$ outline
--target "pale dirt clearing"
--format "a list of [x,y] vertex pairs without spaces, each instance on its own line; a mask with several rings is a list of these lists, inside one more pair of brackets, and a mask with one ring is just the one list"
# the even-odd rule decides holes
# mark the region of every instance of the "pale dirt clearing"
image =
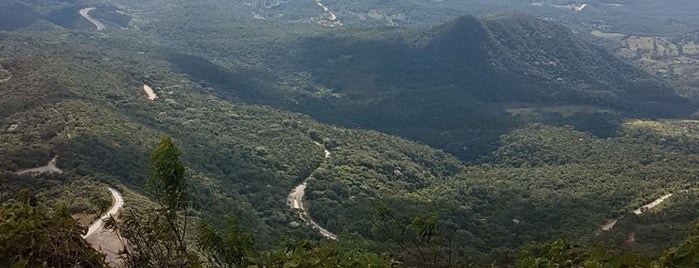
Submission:
[[150,100],[154,100],[158,98],[158,97],[155,93],[151,87],[145,84],[143,86],[143,90],[144,90],[146,94],[148,99]]
[[619,220],[607,220],[609,221],[600,228],[604,231],[608,231],[612,229],[618,221]]

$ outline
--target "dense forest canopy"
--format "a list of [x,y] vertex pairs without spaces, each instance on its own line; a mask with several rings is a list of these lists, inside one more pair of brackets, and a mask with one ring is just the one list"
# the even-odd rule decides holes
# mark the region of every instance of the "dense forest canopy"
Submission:
[[[16,267],[52,266],[101,266],[120,255],[123,266],[308,267],[515,267],[689,267],[694,263],[698,211],[699,122],[694,120],[699,92],[697,21],[692,1],[589,1],[583,4],[566,1],[279,1],[273,0],[199,1],[65,0],[0,1],[0,218],[0,256]],[[108,218],[109,226],[126,252],[107,254],[87,238],[87,227],[116,202],[106,187],[123,193],[125,205],[118,216]],[[68,241],[60,257],[50,252],[61,241]]]

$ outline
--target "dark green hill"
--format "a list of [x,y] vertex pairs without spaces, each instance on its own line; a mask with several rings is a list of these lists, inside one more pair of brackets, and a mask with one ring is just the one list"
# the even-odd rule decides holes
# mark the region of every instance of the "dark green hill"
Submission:
[[29,6],[23,3],[14,1],[0,1],[0,29],[7,31],[16,30],[23,27],[27,26],[31,24],[41,17],[39,13],[38,13]]
[[[350,30],[329,33],[273,45],[279,47],[287,46],[288,52],[273,52],[257,46],[263,65],[267,57],[279,59],[268,67],[278,79],[259,79],[267,82],[246,87],[238,85],[256,75],[235,79],[235,83],[216,83],[215,87],[221,95],[238,98],[248,102],[268,104],[305,113],[324,122],[378,130],[416,140],[444,149],[470,162],[491,150],[497,136],[531,119],[511,113],[512,108],[552,107],[549,112],[535,121],[556,124],[569,124],[601,136],[613,135],[615,122],[624,117],[680,117],[692,114],[694,106],[675,94],[670,86],[616,58],[601,48],[585,42],[562,26],[524,15],[506,15],[479,20],[473,17],[462,17],[446,24],[421,31],[394,29]],[[591,112],[560,116],[556,109],[561,106],[592,107]]]
[[[225,52],[218,59],[198,51],[194,57],[160,43],[177,46],[134,29],[96,34],[57,28],[1,32],[0,61],[3,75],[0,81],[0,186],[23,177],[9,174],[19,169],[42,165],[55,154],[64,175],[40,177],[8,188],[13,190],[35,182],[40,188],[99,189],[93,181],[126,186],[142,193],[149,151],[162,136],[171,136],[183,151],[183,159],[189,168],[198,209],[196,215],[220,225],[225,215],[239,216],[241,230],[254,233],[259,248],[267,248],[286,237],[321,239],[314,229],[292,226],[300,220],[286,205],[286,197],[295,185],[310,176],[306,197],[313,218],[346,241],[379,251],[390,251],[391,238],[376,232],[370,216],[382,202],[403,220],[415,215],[438,215],[458,254],[480,264],[493,260],[510,261],[517,246],[561,237],[617,246],[632,232],[647,239],[638,243],[656,253],[655,246],[684,235],[682,227],[696,216],[695,193],[697,136],[693,121],[676,125],[676,133],[661,132],[672,128],[659,122],[645,121],[625,125],[619,137],[601,138],[566,127],[521,124],[531,120],[555,124],[587,122],[599,129],[595,115],[604,114],[614,118],[637,115],[635,107],[646,107],[644,101],[633,99],[620,105],[557,97],[555,102],[536,99],[557,88],[539,88],[548,73],[542,67],[531,80],[521,81],[529,90],[524,92],[508,88],[528,55],[515,54],[507,66],[497,68],[498,52],[508,49],[495,35],[491,22],[466,17],[452,23],[424,31],[386,29],[340,32],[333,36],[322,33],[289,41],[288,36],[301,32],[285,32],[276,43],[264,45],[262,41],[275,38],[226,29],[211,33],[212,37],[192,44],[212,44],[209,54],[233,40],[240,43],[223,51],[233,51],[243,64],[230,63]],[[264,103],[306,112],[324,120],[416,137],[465,156],[485,154],[490,160],[488,164],[466,166],[450,153],[419,143],[374,131],[351,129],[316,122],[310,116],[252,103]],[[676,193],[678,198],[646,216],[632,216],[629,212],[667,192]],[[524,28],[506,36],[523,39],[532,28],[547,34],[565,30],[534,20],[514,17]],[[625,218],[612,237],[594,238],[594,233],[607,219]],[[609,85],[628,82],[615,76],[613,68],[601,65],[600,72]],[[555,47],[543,49],[537,56],[567,55]],[[160,98],[148,101],[142,85],[151,86]],[[576,66],[574,60],[561,57],[560,66]],[[610,95],[636,88],[631,86],[605,92]],[[592,79],[594,68],[590,67],[580,79]],[[326,159],[322,148],[313,142],[321,143],[332,154]],[[227,31],[238,32],[224,39],[215,39]],[[85,207],[85,194],[74,196]],[[562,72],[566,79],[573,80],[574,72]],[[592,50],[581,55],[603,57]],[[660,91],[663,97],[672,100],[672,94]],[[493,19],[505,23],[513,18]],[[127,199],[127,205],[140,203]],[[249,39],[234,39],[245,34]]]
[[[180,53],[165,58],[177,66],[178,71],[211,88],[221,97],[277,107],[305,113],[322,122],[376,130],[423,142],[445,150],[467,161],[475,161],[494,149],[498,136],[523,123],[540,122],[558,125],[571,125],[599,136],[614,135],[622,117],[680,117],[692,114],[694,107],[688,101],[676,95],[667,84],[618,59],[603,49],[583,41],[563,26],[524,15],[504,15],[482,19],[466,16],[432,28],[413,29],[395,28],[350,28],[336,29],[314,28],[317,32],[307,32],[304,25],[226,21],[230,28],[213,25],[204,27],[210,35],[204,35],[199,28],[178,33],[176,38],[167,38]],[[252,36],[247,32],[233,29],[246,29],[267,34]],[[274,26],[284,27],[278,33],[268,31]],[[166,27],[157,32],[168,32]]]

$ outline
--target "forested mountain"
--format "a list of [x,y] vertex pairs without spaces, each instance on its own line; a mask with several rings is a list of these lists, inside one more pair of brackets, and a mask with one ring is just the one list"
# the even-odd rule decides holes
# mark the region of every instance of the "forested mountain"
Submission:
[[[324,239],[319,231],[301,223],[298,212],[289,208],[290,191],[305,181],[304,208],[317,223],[340,238],[313,254],[338,256],[338,252],[368,252],[406,266],[515,266],[518,250],[525,246],[564,238],[579,246],[612,248],[608,252],[636,252],[653,258],[690,235],[689,225],[699,216],[696,175],[699,164],[699,129],[691,117],[696,105],[681,97],[666,82],[616,58],[613,53],[585,41],[564,26],[528,15],[465,16],[447,0],[430,3],[435,9],[420,10],[425,1],[369,2],[357,8],[358,2],[240,1],[33,1],[2,1],[0,14],[15,16],[0,22],[0,199],[7,202],[2,215],[13,215],[10,210],[32,211],[40,201],[65,200],[67,208],[32,217],[78,215],[88,222],[98,211],[91,202],[106,202],[105,184],[125,192],[126,210],[151,207],[156,198],[146,188],[149,155],[160,139],[167,136],[180,146],[193,203],[192,216],[210,222],[215,230],[227,227],[226,215],[237,217],[239,229],[253,236],[255,250],[269,250],[287,239]],[[412,27],[354,27],[341,15],[374,7],[425,12],[424,21],[436,22],[428,12],[450,17],[441,23]],[[45,164],[54,157],[63,173],[30,175],[16,172]],[[309,243],[287,241],[281,254],[299,256],[291,248],[315,249]],[[657,207],[634,214],[636,209],[668,194],[674,194]],[[324,14],[313,19],[320,3],[336,14],[341,27]],[[15,193],[23,188],[33,188],[39,201]],[[105,24],[105,30],[88,17]]]
[[[625,117],[678,117],[692,113],[693,105],[675,94],[670,86],[616,58],[607,51],[584,41],[562,26],[524,15],[506,15],[481,19],[465,16],[435,27],[412,29],[363,29],[349,28],[335,29],[319,28],[314,34],[286,25],[283,35],[254,38],[241,32],[214,24],[197,29],[188,29],[175,35],[165,25],[154,32],[172,42],[176,49],[196,56],[172,56],[168,58],[182,72],[214,89],[221,97],[269,105],[301,112],[327,123],[378,130],[415,140],[443,149],[465,161],[477,161],[491,150],[499,135],[532,119],[521,111],[544,108],[549,110],[534,120],[559,125],[568,124],[600,136],[614,135],[618,119]],[[573,108],[573,115],[561,116],[560,107]],[[205,31],[211,38],[202,36]]]

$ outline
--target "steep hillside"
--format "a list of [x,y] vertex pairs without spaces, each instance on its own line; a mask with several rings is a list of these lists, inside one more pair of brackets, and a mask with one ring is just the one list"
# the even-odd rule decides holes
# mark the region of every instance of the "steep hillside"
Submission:
[[[621,61],[602,49],[583,41],[567,29],[559,25],[523,15],[489,17],[482,20],[466,16],[433,28],[409,29],[380,28],[372,29],[329,29],[321,27],[308,29],[301,25],[266,22],[254,24],[239,20],[188,29],[165,39],[179,53],[165,56],[181,72],[213,89],[221,97],[283,108],[308,114],[323,122],[377,130],[424,142],[447,151],[466,161],[476,161],[493,149],[498,136],[523,123],[540,122],[561,125],[567,124],[600,136],[614,135],[620,119],[626,117],[676,117],[691,114],[693,107],[688,101],[676,95],[668,85]],[[281,31],[271,31],[271,27],[283,27]],[[538,110],[535,115],[524,111]],[[170,32],[167,27],[157,32]],[[267,34],[251,35],[253,31]]]
[[[264,21],[252,24],[217,8],[212,15],[228,14],[232,19],[221,22],[220,17],[202,17],[190,24],[167,24],[181,18],[173,15],[169,21],[147,15],[182,10],[179,5],[166,5],[157,11],[158,2],[140,2],[154,11],[115,5],[133,15],[135,23],[124,29],[112,25],[99,32],[87,27],[67,27],[39,19],[25,27],[0,34],[0,170],[3,201],[20,187],[37,187],[45,198],[75,202],[72,212],[90,212],[86,205],[89,194],[109,183],[148,196],[143,187],[150,150],[162,136],[172,136],[183,152],[197,206],[196,216],[222,226],[226,214],[239,217],[241,230],[253,233],[260,249],[269,248],[285,238],[323,239],[318,232],[300,223],[297,213],[287,208],[287,195],[304,180],[307,184],[304,206],[318,223],[351,245],[394,254],[401,260],[415,261],[393,243],[400,240],[384,228],[403,228],[420,217],[438,216],[438,251],[448,246],[465,263],[488,264],[493,260],[510,265],[519,246],[564,237],[580,243],[636,250],[652,256],[686,234],[686,225],[697,217],[697,185],[699,134],[696,121],[621,120],[638,117],[682,117],[695,108],[674,94],[667,85],[582,41],[559,25],[520,15],[486,18],[463,17],[436,27],[416,29],[339,29]],[[32,177],[14,174],[18,170],[43,165],[55,155],[63,174]],[[670,192],[675,195],[660,205],[639,215],[633,211]],[[207,2],[188,2],[182,6],[205,8],[221,7]],[[603,224],[618,219],[617,227],[602,233]],[[146,203],[126,195],[127,207]],[[395,221],[379,221],[376,217],[390,215]],[[199,13],[188,13],[182,17],[197,17]]]
[[[223,224],[223,215],[239,216],[242,228],[255,233],[258,245],[263,248],[276,243],[285,237],[320,237],[314,230],[289,224],[299,221],[296,214],[287,207],[286,198],[290,191],[320,166],[324,157],[323,150],[313,142],[324,143],[329,150],[337,150],[340,143],[344,147],[356,147],[370,140],[393,147],[362,147],[355,155],[333,156],[334,160],[351,167],[361,165],[352,159],[364,153],[380,155],[379,161],[390,161],[401,168],[416,167],[435,172],[420,176],[442,176],[436,167],[446,165],[459,166],[452,160],[445,162],[443,153],[416,143],[374,132],[343,129],[317,123],[304,115],[220,99],[209,89],[203,88],[174,72],[170,63],[162,60],[168,53],[160,47],[140,44],[130,35],[104,35],[65,31],[58,28],[48,31],[20,31],[13,33],[2,33],[3,44],[0,54],[3,68],[10,75],[0,83],[0,125],[1,151],[0,169],[3,174],[3,189],[14,190],[21,188],[14,181],[23,177],[10,174],[18,170],[42,165],[57,155],[57,164],[65,173],[59,177],[43,175],[38,179],[37,190],[47,190],[40,185],[76,185],[104,183],[129,187],[143,194],[143,183],[148,173],[146,167],[150,150],[163,135],[172,136],[182,149],[184,161],[190,169],[196,201],[200,210],[198,216],[218,224]],[[158,98],[150,101],[143,89],[144,84],[152,87]],[[377,172],[370,167],[361,173],[368,175]],[[126,204],[139,204],[127,196]],[[13,180],[7,188],[5,179]]]
[[[488,151],[487,145],[494,141],[482,141],[483,136],[495,137],[507,129],[529,120],[509,113],[510,108],[577,105],[596,107],[591,114],[573,112],[573,116],[555,116],[555,110],[539,121],[556,124],[569,124],[602,136],[614,134],[601,125],[597,129],[587,121],[604,121],[616,117],[673,117],[691,114],[693,107],[688,101],[676,95],[668,85],[619,60],[602,49],[581,41],[565,28],[527,16],[516,15],[489,18],[481,21],[471,17],[464,17],[421,33],[412,33],[410,38],[379,38],[375,36],[368,38],[356,37],[352,34],[340,37],[315,37],[304,40],[295,47],[297,52],[289,56],[297,59],[291,70],[304,70],[311,79],[305,87],[315,88],[309,97],[281,87],[294,95],[282,106],[309,114],[323,121],[375,129],[421,141],[446,150],[465,159],[472,159]],[[400,31],[392,34],[406,36]],[[296,87],[305,85],[291,84]]]

